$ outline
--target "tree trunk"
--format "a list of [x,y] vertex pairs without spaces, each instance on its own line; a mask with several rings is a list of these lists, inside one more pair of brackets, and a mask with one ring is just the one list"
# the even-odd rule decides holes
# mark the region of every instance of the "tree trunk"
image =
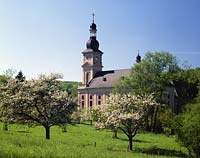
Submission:
[[111,138],[117,139],[118,138],[117,133],[117,129],[113,129],[113,137]]
[[50,139],[50,127],[48,126],[45,127],[46,133],[46,139]]
[[67,127],[66,126],[68,125],[62,125],[61,128],[62,128],[62,132],[67,132]]
[[196,150],[196,157],[199,158],[200,158],[200,151],[198,147]]
[[131,135],[129,138],[129,150],[133,151],[131,150],[133,150],[132,137]]
[[158,131],[157,127],[158,129],[157,124],[157,118],[158,120],[157,116],[158,112],[158,108],[157,106],[154,113],[153,124],[153,132],[157,132]]
[[144,127],[146,131],[150,131],[149,118],[149,116],[147,114],[144,119]]
[[4,131],[8,131],[8,123],[4,122],[3,125],[3,129]]

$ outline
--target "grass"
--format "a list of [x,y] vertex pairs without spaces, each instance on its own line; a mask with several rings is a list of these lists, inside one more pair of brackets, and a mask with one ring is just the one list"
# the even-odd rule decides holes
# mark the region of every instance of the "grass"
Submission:
[[174,137],[169,137],[162,135],[158,134],[144,133],[138,133],[134,139],[133,146],[134,144],[134,151],[132,152],[127,151],[128,142],[126,136],[122,133],[118,133],[119,139],[112,139],[112,132],[105,130],[101,131],[95,130],[92,126],[80,124],[75,126],[68,125],[66,133],[62,132],[59,127],[51,127],[51,139],[46,141],[45,136],[45,131],[43,127],[28,128],[27,126],[19,125],[9,125],[9,131],[4,131],[0,130],[0,157],[5,158],[61,158],[133,158],[167,158],[171,157],[175,158],[182,157],[186,157],[186,149],[179,146],[176,141]]

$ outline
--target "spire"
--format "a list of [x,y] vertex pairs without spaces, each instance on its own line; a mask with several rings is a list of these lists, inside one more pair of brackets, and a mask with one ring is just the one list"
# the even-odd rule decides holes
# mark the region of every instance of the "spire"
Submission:
[[96,33],[97,29],[96,28],[96,24],[94,22],[95,14],[93,12],[92,17],[92,24],[90,26],[90,31],[89,29],[90,33],[90,37],[96,37]]
[[99,46],[99,43],[96,39],[96,33],[97,31],[95,22],[94,24],[94,19],[95,15],[93,12],[92,17],[92,24],[90,26],[90,30],[89,28],[90,33],[90,37],[87,43],[86,42],[86,47],[94,50],[98,50]]
[[92,23],[94,23],[94,19],[95,15],[96,14],[92,13],[92,20],[93,18]]
[[136,62],[139,63],[141,62],[141,56],[139,54],[139,49],[138,51],[138,55],[136,57]]

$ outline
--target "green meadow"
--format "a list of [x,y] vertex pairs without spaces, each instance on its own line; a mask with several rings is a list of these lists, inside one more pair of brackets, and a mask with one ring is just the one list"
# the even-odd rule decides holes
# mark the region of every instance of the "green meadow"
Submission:
[[[174,136],[167,137],[167,136],[159,134],[145,133],[138,133],[134,138],[134,143],[133,141],[134,148],[134,152],[127,151],[128,143],[126,136],[122,133],[118,132],[118,139],[112,139],[112,132],[108,130],[97,130],[92,126],[84,124],[74,125],[75,126],[69,125],[67,127],[67,132],[62,132],[61,128],[57,127],[51,127],[51,139],[46,141],[45,136],[45,130],[40,126],[32,128],[28,128],[27,126],[19,125],[13,125],[9,125],[9,131],[4,131],[0,130],[0,157],[3,158],[133,158],[167,158],[171,157],[175,158],[182,157],[186,157],[187,150],[179,145],[176,141]],[[2,128],[2,123],[0,125]]]

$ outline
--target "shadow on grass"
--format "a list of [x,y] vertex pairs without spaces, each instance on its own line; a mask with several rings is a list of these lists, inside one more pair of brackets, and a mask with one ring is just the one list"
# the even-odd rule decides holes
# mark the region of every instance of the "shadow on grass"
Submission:
[[[133,144],[134,142],[145,143],[152,143],[149,141],[141,140],[137,139],[133,139]],[[115,138],[123,141],[127,141],[128,143],[128,139],[124,138],[121,138],[117,137],[119,138]]]
[[168,156],[172,157],[170,156],[182,157],[186,158],[187,156],[187,154],[183,153],[180,149],[180,151],[165,149],[157,148],[158,147],[154,147],[146,149],[136,148],[135,150],[136,152],[141,153],[147,154],[150,155],[164,156]]
[[89,122],[81,122],[80,124],[91,126],[94,125]]
[[33,132],[27,131],[15,131],[13,132],[22,133],[31,133]]
[[33,132],[22,130],[17,131],[15,130],[10,130],[5,132],[8,134],[21,133],[31,133]]
[[[186,154],[181,151],[171,150],[158,148],[152,147],[154,148],[143,149],[139,148],[133,149],[133,151],[128,150],[128,149],[127,147],[127,151],[134,153],[141,153],[149,155],[162,156],[177,157],[187,158],[188,157],[187,154]],[[106,149],[109,151],[119,151],[121,152],[125,150],[121,149],[115,149],[112,147],[107,147]]]

